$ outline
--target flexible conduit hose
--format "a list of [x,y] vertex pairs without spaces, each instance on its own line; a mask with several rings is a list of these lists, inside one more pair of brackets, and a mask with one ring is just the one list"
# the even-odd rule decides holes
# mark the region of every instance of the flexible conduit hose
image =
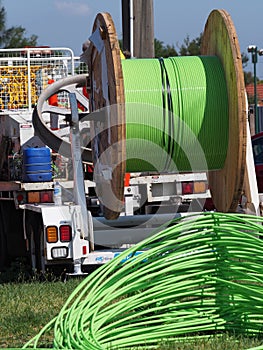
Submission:
[[[127,172],[140,171],[187,171],[214,170],[223,168],[228,148],[228,103],[227,88],[223,68],[217,56],[184,56],[161,59],[138,59],[122,60],[122,66],[124,82],[126,120],[127,156]],[[144,159],[147,154],[147,161]]]
[[[135,347],[142,349],[149,349],[168,341],[192,341],[196,339],[226,332],[251,336],[262,334],[263,324],[263,264],[262,260],[263,242],[260,238],[263,234],[262,218],[249,215],[209,212],[171,222],[170,226],[125,251],[115,258],[95,271],[82,281],[68,299],[57,317],[44,327],[39,334],[24,346],[24,348],[38,348],[42,336],[49,331],[54,332],[54,349],[121,349]],[[263,349],[263,345],[254,349]]]

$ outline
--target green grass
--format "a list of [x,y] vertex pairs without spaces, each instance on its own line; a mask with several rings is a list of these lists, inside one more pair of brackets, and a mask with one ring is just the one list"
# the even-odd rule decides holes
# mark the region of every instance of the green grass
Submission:
[[[73,291],[79,283],[79,279],[70,279],[65,283],[48,277],[46,281],[39,281],[39,278],[33,278],[25,280],[25,276],[20,274],[16,281],[5,283],[0,273],[0,303],[1,307],[0,318],[0,348],[20,348],[40,331],[42,327],[48,323],[51,319],[57,315],[68,297]],[[191,343],[186,342],[161,343],[158,349],[195,350],[243,350],[258,346],[263,344],[263,339],[249,338],[224,334],[220,337],[212,336],[209,338],[196,340]],[[44,347],[52,347],[53,338],[51,333],[46,335],[41,345]]]
[[[57,315],[68,297],[76,287],[79,281],[73,279],[65,283],[61,282],[41,282],[33,281],[25,283],[14,283],[0,284],[0,303],[1,307],[0,320],[0,348],[15,347],[21,347],[29,340],[39,332],[43,326],[47,324],[51,319]],[[52,335],[49,336],[48,342],[52,345]]]
[[207,339],[202,339],[196,340],[193,342],[186,343],[188,342],[181,343],[177,342],[169,345],[162,344],[158,350],[164,350],[162,349],[169,350],[243,350],[258,346],[262,344],[258,339],[253,339],[249,338],[230,336],[226,334],[219,337],[213,336]]

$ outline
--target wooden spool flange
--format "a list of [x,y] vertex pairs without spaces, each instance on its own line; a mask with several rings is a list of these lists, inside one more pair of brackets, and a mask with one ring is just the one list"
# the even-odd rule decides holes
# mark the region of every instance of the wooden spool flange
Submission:
[[[125,108],[124,86],[119,44],[113,20],[108,13],[100,13],[96,17],[90,39],[91,43],[89,50],[88,62],[91,81],[91,92],[90,108],[93,113],[98,113],[98,117],[94,116],[94,121],[91,126],[94,167],[94,177],[97,193],[104,210],[104,216],[108,219],[116,219],[123,207],[124,187],[124,180],[126,168],[126,151]],[[241,54],[235,29],[230,17],[225,10],[213,10],[209,16],[205,27],[202,44],[202,55],[218,56],[222,64],[225,74],[228,92],[229,110],[229,141],[226,161],[223,169],[209,172],[209,184],[213,200],[217,210],[222,212],[235,211],[242,191],[246,159],[246,103]]]
[[242,59],[238,40],[234,25],[229,14],[224,10],[213,10],[210,14],[206,23],[202,41],[201,51],[202,55],[216,55],[220,60],[224,69],[228,93],[229,117],[229,137],[227,157],[223,169],[209,172],[209,184],[214,204],[219,212],[235,212],[242,193],[246,163],[246,145],[247,123],[246,100],[244,78],[242,66]]
[[109,13],[99,13],[96,17],[90,39],[89,56],[88,62],[91,84],[91,92],[90,107],[91,111],[96,111],[97,116],[95,115],[94,120],[91,124],[91,133],[93,154],[94,170],[94,180],[96,183],[96,191],[101,204],[103,207],[103,212],[106,219],[116,219],[123,208],[124,186],[124,179],[126,167],[126,150],[125,139],[126,135],[125,120],[125,111],[123,77],[121,64],[120,51],[118,40],[114,23]]

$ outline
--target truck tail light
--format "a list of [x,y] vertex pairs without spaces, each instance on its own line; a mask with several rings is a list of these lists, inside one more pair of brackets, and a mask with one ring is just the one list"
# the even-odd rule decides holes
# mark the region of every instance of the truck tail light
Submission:
[[182,182],[182,194],[184,195],[191,194],[195,193],[193,192],[194,190],[194,183],[192,182]]
[[28,203],[40,203],[40,192],[38,191],[32,191],[28,192]]
[[60,241],[63,242],[70,242],[72,238],[72,233],[71,226],[67,225],[61,225],[59,229],[60,233]]
[[46,238],[48,243],[56,243],[58,240],[58,230],[56,226],[48,226],[46,229]]
[[182,194],[185,195],[201,193],[205,193],[208,187],[206,182],[204,181],[190,181],[188,182],[182,182]]
[[40,202],[43,203],[49,203],[53,202],[53,191],[43,191],[41,192],[40,193]]
[[194,193],[205,193],[208,187],[206,182],[204,181],[197,181],[195,182],[194,183]]
[[28,203],[51,203],[53,200],[53,195],[52,191],[31,191],[29,192],[28,193]]

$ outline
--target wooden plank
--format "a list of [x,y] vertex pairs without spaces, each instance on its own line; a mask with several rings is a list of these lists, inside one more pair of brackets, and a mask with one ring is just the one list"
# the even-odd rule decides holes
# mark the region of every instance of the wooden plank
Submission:
[[6,191],[17,191],[21,189],[21,184],[20,182],[12,181],[0,181],[0,192],[3,191],[3,192]]

